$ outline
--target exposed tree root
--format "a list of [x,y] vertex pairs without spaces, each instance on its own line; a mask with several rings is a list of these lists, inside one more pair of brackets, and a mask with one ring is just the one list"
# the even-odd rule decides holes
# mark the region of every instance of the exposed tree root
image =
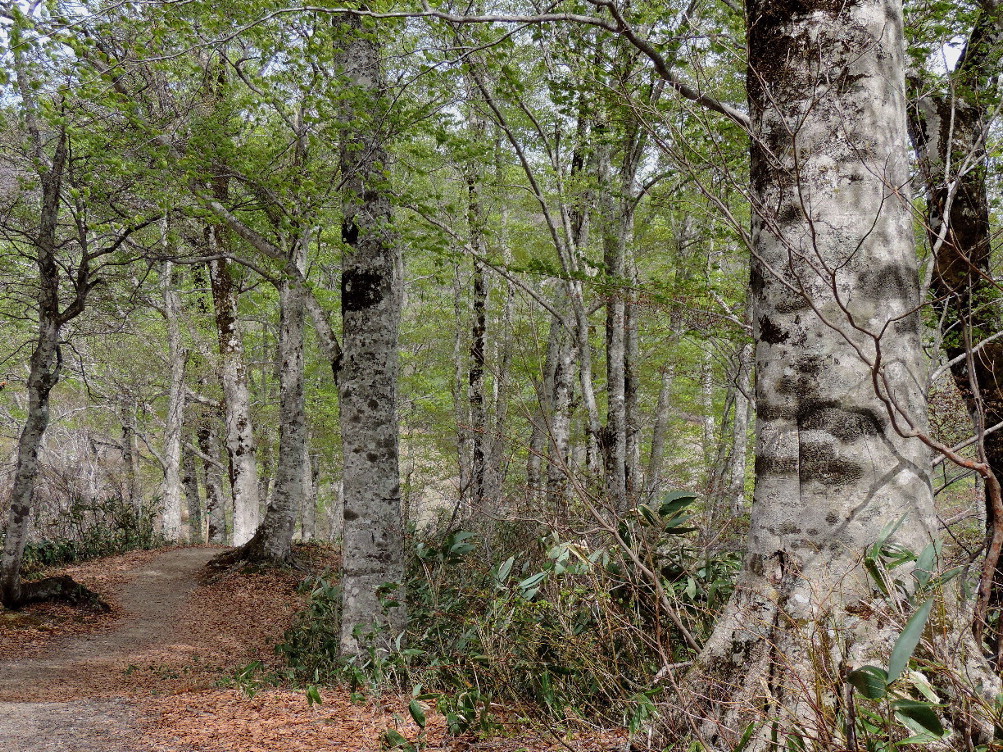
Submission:
[[36,603],[54,601],[61,601],[76,604],[84,604],[101,611],[109,611],[110,607],[98,594],[67,576],[63,575],[51,577],[36,581],[21,583],[16,601],[4,602],[4,607],[11,609],[17,609]]

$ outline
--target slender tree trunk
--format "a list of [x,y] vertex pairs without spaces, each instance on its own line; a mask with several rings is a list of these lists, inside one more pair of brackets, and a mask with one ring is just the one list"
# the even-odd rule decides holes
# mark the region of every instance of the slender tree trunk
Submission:
[[[280,563],[290,560],[292,555],[292,540],[297,516],[305,503],[306,495],[305,481],[309,471],[304,382],[304,362],[305,294],[304,288],[285,278],[280,286],[279,374],[280,388],[280,411],[279,442],[274,493],[263,520],[252,539],[244,548],[241,555],[246,558]],[[291,254],[298,268],[305,273],[307,240],[301,237],[295,243]]]
[[139,448],[135,425],[137,405],[135,398],[130,398],[123,409],[124,414],[122,420],[123,461],[126,467],[127,489],[127,499],[138,518],[143,512],[142,483],[140,465]]
[[547,444],[547,461],[546,494],[548,511],[553,514],[563,514],[568,509],[569,475],[572,463],[571,450],[571,431],[573,407],[576,347],[563,322],[555,318],[551,323],[551,337],[555,344],[548,422],[544,425]]
[[746,501],[745,486],[749,423],[751,384],[751,374],[754,351],[752,343],[744,343],[739,347],[737,369],[734,387],[734,415],[732,423],[732,439],[727,496],[730,513],[733,517],[741,515],[745,511]]
[[660,388],[655,415],[647,472],[645,482],[645,499],[653,499],[661,489],[661,478],[665,452],[665,442],[668,432],[671,416],[671,397],[674,378],[674,369],[670,366],[664,366],[661,370]]
[[466,383],[468,376],[467,359],[464,345],[466,334],[468,317],[464,286],[461,276],[461,265],[457,264],[454,274],[453,285],[453,300],[455,324],[453,350],[453,376],[452,393],[457,442],[457,453],[459,480],[459,500],[462,505],[468,502],[471,485],[471,456],[470,405]]
[[307,439],[303,447],[304,456],[302,466],[304,476],[303,483],[304,490],[301,509],[301,519],[300,524],[302,541],[310,541],[315,539],[317,535],[317,494],[318,468],[310,451],[310,436],[308,430]]
[[0,557],[0,599],[5,607],[16,607],[26,597],[20,576],[24,549],[29,536],[34,508],[33,500],[38,468],[38,455],[49,420],[49,395],[59,379],[62,360],[59,344],[62,321],[59,310],[59,268],[56,262],[56,233],[63,176],[68,150],[66,135],[61,132],[54,157],[47,169],[39,164],[42,194],[41,214],[35,251],[39,277],[38,304],[39,325],[37,338],[30,360],[27,384],[28,400],[27,416],[19,438],[3,551]]
[[[493,412],[494,418],[488,450],[486,494],[504,504],[504,483],[507,466],[508,417],[510,368],[512,353],[512,328],[515,299],[514,290],[510,280],[504,279],[501,284],[502,307],[495,326],[498,333],[494,338],[495,350],[495,369],[493,385]],[[507,211],[503,206],[502,211],[500,240],[503,264],[511,264],[511,257],[506,230],[507,224]],[[496,512],[502,511],[499,507]]]
[[204,456],[203,463],[204,482],[206,495],[207,537],[208,543],[222,543],[226,541],[226,521],[222,470],[214,460],[219,457],[219,443],[217,431],[217,414],[208,410],[203,412],[202,419],[197,428],[197,439],[200,452]]
[[638,372],[640,361],[640,354],[637,289],[638,281],[636,264],[632,252],[628,252],[627,262],[629,271],[630,287],[626,295],[625,324],[625,384],[626,460],[626,486],[628,506],[636,504],[643,481],[641,465],[641,413],[639,405]]
[[888,542],[918,553],[936,539],[938,527],[931,493],[928,449],[918,440],[899,434],[925,431],[924,358],[920,340],[918,280],[909,201],[902,188],[910,181],[906,155],[903,21],[897,0],[866,0],[841,6],[750,0],[748,7],[750,117],[752,124],[751,179],[753,197],[752,280],[755,320],[757,427],[755,496],[745,564],[733,596],[655,734],[634,743],[642,748],[687,747],[695,734],[710,749],[732,749],[749,723],[765,721],[746,748],[772,749],[771,730],[782,738],[798,724],[809,729],[818,748],[841,748],[841,731],[827,721],[842,693],[841,676],[864,663],[882,665],[902,625],[883,620],[862,560],[863,552],[896,524]]
[[[475,258],[473,277],[473,315],[471,333],[468,399],[470,404],[471,430],[471,480],[470,499],[475,515],[482,516],[489,511],[486,507],[487,455],[486,450],[488,426],[486,400],[484,390],[486,339],[486,311],[488,292],[486,275],[483,263]],[[480,225],[480,205],[476,186],[472,181],[469,185],[471,196],[472,227]],[[481,246],[480,229],[472,232],[471,242],[475,249]]]
[[165,262],[162,271],[162,288],[164,303],[164,312],[168,333],[170,376],[167,414],[165,423],[164,480],[161,486],[161,531],[169,542],[179,542],[182,538],[182,500],[184,493],[181,480],[182,446],[186,400],[185,379],[188,353],[183,343],[180,322],[181,306],[180,297],[174,286],[172,262]]
[[205,542],[205,530],[201,496],[199,490],[198,477],[194,453],[187,443],[182,447],[182,468],[181,483],[184,490],[186,502],[186,513],[183,517],[187,520],[187,540],[191,543],[197,545]]
[[366,634],[377,630],[377,643],[384,643],[399,635],[405,625],[404,593],[387,591],[403,587],[404,554],[399,465],[399,436],[397,406],[398,333],[403,293],[403,263],[388,196],[387,152],[376,129],[384,84],[377,39],[356,17],[343,21],[344,47],[339,56],[352,97],[345,102],[341,162],[344,189],[342,235],[345,246],[342,277],[343,357],[339,385],[344,466],[344,546],[341,650],[344,655],[355,655],[364,647]]

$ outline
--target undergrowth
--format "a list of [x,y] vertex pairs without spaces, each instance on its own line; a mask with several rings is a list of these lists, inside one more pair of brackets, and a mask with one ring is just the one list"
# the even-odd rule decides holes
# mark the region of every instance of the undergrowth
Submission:
[[[346,662],[338,658],[341,592],[330,574],[310,578],[303,584],[309,600],[278,647],[296,680],[308,685],[347,682],[355,692],[392,691],[412,694],[411,715],[423,727],[420,701],[434,701],[453,733],[492,730],[499,720],[491,709],[500,705],[528,717],[637,729],[653,713],[659,690],[652,688],[651,678],[665,665],[693,657],[689,641],[703,639],[731,592],[731,581],[740,561],[734,553],[710,554],[688,541],[687,508],[695,501],[693,495],[674,493],[657,505],[641,506],[591,540],[567,538],[520,524],[497,525],[489,537],[462,530],[413,536],[407,583],[409,623],[406,635],[378,636],[361,655]],[[527,553],[525,541],[536,540]],[[486,551],[497,552],[489,562]]]
[[63,522],[70,527],[68,536],[29,542],[25,548],[23,571],[29,577],[48,567],[64,565],[140,549],[151,549],[164,545],[165,541],[155,530],[156,507],[148,507],[139,512],[128,502],[118,497],[110,497],[106,499],[88,502],[77,500],[71,504]]

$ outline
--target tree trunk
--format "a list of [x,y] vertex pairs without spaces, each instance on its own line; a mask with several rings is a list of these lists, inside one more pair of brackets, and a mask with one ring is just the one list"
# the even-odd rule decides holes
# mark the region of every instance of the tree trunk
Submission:
[[659,492],[661,488],[662,469],[664,462],[665,442],[668,432],[671,416],[671,398],[674,379],[674,369],[670,366],[663,366],[661,370],[660,387],[656,409],[646,477],[644,495],[646,500],[653,499]]
[[351,95],[346,101],[342,124],[341,174],[344,185],[342,235],[345,246],[342,276],[343,355],[339,386],[344,466],[344,546],[341,654],[354,655],[363,649],[371,632],[378,644],[386,644],[402,632],[405,624],[404,593],[395,591],[403,586],[404,555],[399,466],[397,399],[398,334],[403,292],[403,263],[388,196],[387,152],[376,129],[382,104],[383,81],[377,40],[358,18],[343,20],[344,47],[339,56]]
[[[473,277],[473,316],[471,329],[468,400],[470,404],[471,434],[470,501],[474,515],[481,518],[487,513],[485,493],[486,486],[487,462],[486,446],[488,429],[487,422],[487,409],[484,388],[486,333],[487,282],[483,263],[475,258]],[[471,214],[476,216],[479,225],[480,204],[475,184],[470,182],[471,200]],[[476,250],[481,243],[478,230],[472,233],[471,243]]]
[[734,387],[734,415],[732,423],[732,442],[727,494],[729,509],[732,518],[741,515],[745,510],[746,503],[745,486],[749,423],[752,363],[754,352],[753,343],[744,343],[739,347],[737,369]]
[[60,133],[56,151],[47,170],[41,162],[40,146],[38,156],[42,197],[39,229],[35,250],[39,276],[38,305],[38,336],[31,356],[27,383],[28,399],[28,413],[20,435],[3,550],[0,560],[0,601],[8,608],[20,605],[24,596],[20,575],[24,549],[29,536],[34,509],[33,500],[38,468],[38,455],[49,420],[49,395],[59,378],[62,360],[59,344],[62,321],[59,310],[59,268],[56,262],[56,233],[63,176],[68,150],[66,133]]
[[[220,375],[224,398],[224,412],[226,443],[229,458],[231,486],[234,504],[232,542],[236,546],[244,545],[252,536],[257,528],[259,517],[258,473],[250,407],[250,397],[244,360],[244,351],[237,320],[237,295],[228,261],[216,258],[209,265],[220,351]],[[223,227],[213,227],[213,233],[218,247],[223,247]]]
[[471,484],[471,456],[470,405],[466,385],[468,376],[467,359],[464,345],[468,320],[464,286],[461,275],[461,264],[457,264],[454,274],[453,285],[453,298],[455,325],[453,348],[453,369],[452,396],[456,429],[458,472],[458,503],[464,504],[468,503]]
[[821,748],[838,748],[841,730],[829,722],[841,692],[840,675],[864,663],[886,664],[888,650],[902,625],[881,619],[861,558],[865,549],[898,522],[888,541],[918,554],[938,535],[930,485],[929,454],[921,441],[899,435],[925,430],[924,363],[919,330],[919,295],[907,182],[902,12],[897,0],[865,0],[852,4],[786,4],[771,0],[750,0],[747,8],[750,59],[748,85],[752,130],[751,177],[753,201],[752,252],[757,409],[756,486],[746,559],[730,603],[682,684],[683,692],[650,738],[634,740],[639,748],[681,747],[696,735],[711,749],[731,749],[751,721],[764,721],[748,748],[767,749],[770,735],[805,726]]
[[142,483],[138,440],[135,427],[137,404],[135,397],[126,400],[123,407],[122,428],[123,460],[126,467],[127,491],[127,500],[138,518],[143,513]]
[[[288,562],[292,555],[292,540],[297,516],[305,502],[305,481],[308,470],[308,454],[304,383],[305,290],[287,278],[280,283],[279,379],[280,383],[280,401],[279,442],[274,492],[263,521],[252,538],[240,553],[241,558],[279,563]],[[307,239],[301,237],[294,245],[291,255],[298,268],[305,272]]]
[[186,514],[187,540],[192,544],[197,545],[205,542],[205,533],[203,512],[194,453],[187,442],[182,448],[182,468],[181,483],[184,490],[186,502]]
[[206,498],[207,542],[218,544],[227,541],[222,471],[216,460],[219,455],[218,437],[216,423],[218,416],[215,411],[205,410],[196,432],[199,449],[203,457],[203,469]]
[[161,531],[168,542],[179,542],[182,538],[182,500],[184,492],[181,480],[182,446],[186,398],[185,385],[185,375],[187,364],[187,352],[183,344],[179,319],[181,311],[180,296],[174,287],[173,264],[168,261],[163,266],[161,283],[164,301],[164,312],[168,333],[170,375],[167,411],[165,423],[164,480],[161,486]]
[[[983,435],[985,430],[1003,421],[1003,342],[983,340],[1003,330],[1002,297],[991,271],[992,234],[986,181],[987,167],[985,140],[996,103],[995,84],[1001,69],[1000,50],[1003,40],[1000,16],[987,8],[981,11],[952,77],[949,93],[924,95],[910,111],[910,128],[927,193],[926,228],[935,260],[931,288],[935,309],[946,324],[942,349],[950,362],[953,379],[973,419],[976,435],[981,436],[979,453],[996,479],[1003,478],[1003,430]],[[1003,536],[1003,522],[993,503],[992,493],[985,493],[985,515],[988,545],[994,537]],[[997,562],[992,597],[993,607],[998,609],[1003,601],[1003,562]],[[997,626],[992,640],[998,670],[1003,664],[1003,628]]]

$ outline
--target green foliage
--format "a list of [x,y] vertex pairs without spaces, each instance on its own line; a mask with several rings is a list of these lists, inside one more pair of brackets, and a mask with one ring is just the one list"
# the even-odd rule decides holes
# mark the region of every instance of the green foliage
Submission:
[[[902,520],[886,528],[867,552],[864,563],[880,598],[912,606],[912,610],[890,652],[887,668],[865,665],[848,673],[844,679],[855,691],[849,732],[863,743],[863,749],[883,752],[905,746],[941,742],[950,732],[941,721],[941,703],[927,676],[919,670],[909,670],[936,601],[944,585],[959,575],[958,567],[939,574],[936,568],[940,557],[939,544],[931,543],[918,555],[889,541]],[[894,570],[911,564],[911,578],[907,580],[894,575]]]

